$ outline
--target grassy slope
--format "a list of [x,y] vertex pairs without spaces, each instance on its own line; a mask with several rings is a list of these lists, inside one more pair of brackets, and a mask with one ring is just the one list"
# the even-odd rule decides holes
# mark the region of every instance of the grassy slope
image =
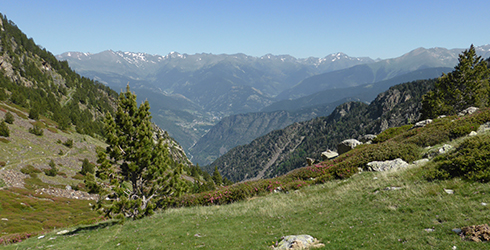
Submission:
[[[290,192],[251,198],[247,200],[228,205],[171,209],[158,213],[154,216],[137,221],[129,221],[124,224],[87,230],[64,236],[51,232],[40,239],[33,237],[18,244],[6,246],[5,249],[35,249],[39,248],[70,249],[191,249],[197,248],[212,249],[266,249],[283,236],[293,234],[310,234],[325,243],[325,249],[450,249],[455,246],[459,249],[482,249],[489,244],[464,241],[450,230],[471,225],[488,223],[490,215],[489,198],[490,184],[465,181],[458,178],[445,181],[428,182],[424,176],[427,166],[413,166],[405,170],[381,173],[363,172],[345,180],[336,180]],[[451,117],[437,120],[426,127],[408,131],[403,127],[386,142],[393,147],[409,142],[432,146],[443,145],[444,132],[452,135],[469,133],[475,121],[488,122],[490,110],[479,114],[463,118]],[[340,158],[357,158],[370,155],[368,148],[377,148],[377,145],[365,145]],[[460,144],[466,137],[447,141],[454,146]],[[447,194],[444,189],[453,189],[455,194]]]
[[[365,172],[345,181],[334,181],[285,194],[281,193],[224,206],[199,207],[172,209],[138,221],[132,221],[106,228],[79,232],[69,236],[59,236],[52,232],[42,239],[32,238],[19,244],[9,246],[5,249],[33,249],[50,247],[56,249],[190,249],[202,247],[206,249],[266,249],[283,235],[298,234],[309,234],[319,239],[326,244],[325,249],[356,249],[360,248],[373,249],[450,249],[453,245],[460,249],[480,249],[488,244],[463,241],[451,229],[468,225],[486,223],[489,218],[489,208],[480,203],[489,201],[490,185],[465,182],[458,179],[438,182],[426,182],[419,174],[419,167],[413,167],[405,171],[385,173],[369,173]],[[443,188],[450,188],[456,192],[452,195],[446,194]],[[384,190],[394,186],[403,188],[398,190]],[[428,232],[423,229],[433,228],[435,232]]]
[[[91,162],[95,162],[95,146],[105,146],[102,142],[89,136],[72,133],[68,133],[58,130],[52,122],[43,118],[35,123],[44,127],[44,136],[35,136],[27,131],[35,121],[27,119],[27,111],[17,107],[0,103],[0,121],[4,118],[5,112],[10,111],[14,116],[14,124],[8,124],[11,136],[0,141],[0,161],[6,165],[0,168],[0,173],[13,172],[19,173],[24,166],[31,165],[39,169],[49,169],[49,161],[53,160],[61,172],[65,173],[66,177],[59,175],[55,177],[51,177],[39,172],[35,178],[27,176],[24,180],[26,189],[9,187],[8,183],[0,178],[0,241],[28,234],[35,234],[44,231],[94,220],[98,215],[90,209],[88,200],[76,200],[49,196],[35,191],[44,188],[58,188],[65,189],[66,185],[75,186],[83,180],[71,178],[80,171],[83,159],[88,158]],[[56,141],[66,142],[73,139],[73,147],[69,148]]]

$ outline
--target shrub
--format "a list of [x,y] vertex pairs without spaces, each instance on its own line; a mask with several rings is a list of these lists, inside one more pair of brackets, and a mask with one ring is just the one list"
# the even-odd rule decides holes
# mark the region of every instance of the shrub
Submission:
[[374,143],[380,143],[388,140],[400,134],[409,130],[413,125],[409,124],[401,127],[397,127],[389,128],[385,130],[374,138],[372,141]]
[[490,156],[490,135],[484,135],[482,136],[477,136],[468,138],[455,150],[445,155],[441,155],[435,158],[434,159],[434,164],[430,167],[426,173],[426,178],[430,180],[439,179],[448,179],[457,177],[461,177],[471,181],[490,182]]
[[26,165],[28,166],[24,166],[21,170],[22,173],[25,174],[29,175],[34,174],[41,173],[42,171],[38,169],[31,165]]
[[47,176],[51,176],[53,177],[57,175],[58,173],[58,169],[57,169],[55,164],[53,160],[51,160],[49,164],[49,166],[52,168],[48,169],[44,169],[44,171]]
[[9,137],[10,133],[9,129],[5,122],[6,121],[2,121],[1,123],[0,121],[0,136],[7,137]]
[[32,126],[34,127],[29,128],[29,132],[33,134],[38,136],[42,136],[43,134],[43,129],[37,125]]
[[83,161],[82,166],[82,170],[81,168],[80,174],[85,175],[88,173],[93,174],[95,173],[95,165],[89,162],[89,160],[85,158]]
[[62,144],[65,146],[69,148],[72,148],[73,146],[73,141],[72,139],[68,139]]
[[13,124],[14,120],[14,116],[11,114],[13,113],[7,112],[4,119],[6,123]]

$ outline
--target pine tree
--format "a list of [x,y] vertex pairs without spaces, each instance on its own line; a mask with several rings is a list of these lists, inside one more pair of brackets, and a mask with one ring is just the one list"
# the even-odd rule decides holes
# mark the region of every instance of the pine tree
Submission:
[[217,168],[217,166],[215,166],[215,168],[212,178],[214,182],[217,186],[221,186],[222,182],[222,177]]
[[13,113],[7,112],[4,119],[6,123],[13,124],[14,120],[14,116],[11,114]]
[[7,125],[4,120],[0,122],[0,136],[7,137],[9,137],[10,133],[10,131]]
[[[160,199],[159,202],[166,202],[171,196],[180,196],[186,190],[187,186],[181,178],[182,167],[172,168],[173,162],[161,139],[155,143],[153,139],[148,100],[138,107],[136,101],[136,95],[131,93],[128,85],[126,92],[119,95],[117,110],[114,118],[109,112],[106,116],[105,123],[106,135],[108,147],[104,150],[99,150],[97,163],[99,163],[98,169],[95,176],[88,173],[86,183],[88,188],[99,193],[100,199],[95,208],[104,212],[106,216],[111,217],[115,216],[136,219],[152,214],[156,206],[155,199]],[[105,196],[112,201],[109,205],[104,204]]]
[[422,118],[431,118],[440,115],[451,115],[471,106],[484,107],[489,105],[489,81],[490,71],[487,66],[487,62],[483,60],[481,56],[477,56],[474,46],[472,46],[459,55],[458,64],[453,71],[440,77],[435,84],[435,89],[424,95],[422,113]]

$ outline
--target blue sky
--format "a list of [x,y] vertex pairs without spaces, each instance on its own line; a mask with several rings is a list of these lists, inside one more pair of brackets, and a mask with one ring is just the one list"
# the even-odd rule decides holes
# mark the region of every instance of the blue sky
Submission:
[[5,15],[38,44],[55,54],[71,51],[98,53],[107,49],[165,55],[173,51],[190,54],[199,53],[227,54],[242,53],[254,56],[260,56],[270,53],[277,55],[289,54],[298,58],[323,57],[331,53],[342,52],[355,57],[367,56],[381,59],[397,57],[419,47],[468,48],[472,43],[476,46],[489,44],[490,4],[489,0],[467,1],[421,1],[417,0],[405,1],[394,0],[386,1],[322,1],[254,0],[192,1],[188,0],[172,1],[122,1],[86,0],[82,1],[60,0],[0,0],[0,12]]

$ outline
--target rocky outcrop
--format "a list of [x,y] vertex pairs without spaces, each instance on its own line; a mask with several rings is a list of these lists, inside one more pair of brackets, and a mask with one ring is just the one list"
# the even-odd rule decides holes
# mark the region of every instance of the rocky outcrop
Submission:
[[399,158],[398,158],[394,160],[382,161],[377,161],[369,162],[367,165],[367,169],[370,171],[374,171],[378,172],[392,170],[396,170],[402,168],[406,168],[409,164],[401,159]]
[[475,107],[474,107],[470,107],[458,113],[458,116],[463,116],[472,114],[480,109]]
[[423,120],[416,123],[414,125],[412,128],[412,129],[421,128],[419,127],[424,127],[429,124],[433,122],[433,120],[429,119],[425,119],[427,120]]
[[355,139],[347,139],[338,144],[337,151],[339,155],[343,154],[353,149],[357,146],[363,143]]

